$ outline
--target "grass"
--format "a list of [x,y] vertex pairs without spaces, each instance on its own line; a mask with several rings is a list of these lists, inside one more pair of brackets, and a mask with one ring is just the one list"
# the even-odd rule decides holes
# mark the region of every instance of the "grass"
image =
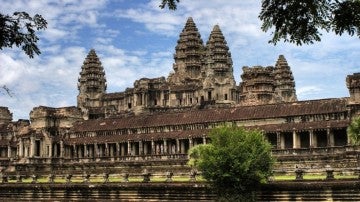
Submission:
[[[326,179],[326,175],[319,175],[305,174],[303,177],[304,180],[322,180]],[[295,175],[276,175],[275,177],[274,175],[275,181],[280,181],[295,180]],[[334,175],[334,178],[337,179],[358,179],[358,175]]]

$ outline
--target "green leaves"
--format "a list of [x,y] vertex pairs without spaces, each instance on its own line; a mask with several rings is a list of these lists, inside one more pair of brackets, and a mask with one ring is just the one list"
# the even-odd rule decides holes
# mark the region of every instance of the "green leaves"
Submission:
[[10,48],[14,45],[21,47],[24,52],[32,59],[36,53],[38,56],[41,52],[37,46],[37,42],[39,39],[35,33],[35,29],[38,30],[46,29],[47,23],[45,19],[43,19],[41,15],[37,14],[32,17],[26,12],[15,12],[12,16],[0,14],[0,50],[6,47],[10,47]]
[[164,9],[167,5],[169,9],[170,10],[176,10],[177,8],[177,3],[181,2],[179,1],[181,0],[162,0],[162,1],[159,7],[162,9]]
[[201,170],[204,178],[211,182],[216,189],[221,193],[231,194],[232,193],[244,193],[257,187],[260,182],[266,181],[267,177],[271,175],[274,160],[271,155],[271,145],[264,139],[264,135],[258,131],[250,131],[237,127],[220,127],[212,130],[209,135],[211,139],[211,144],[205,145],[199,145],[191,149],[189,153],[189,165],[193,166]]
[[354,118],[349,126],[348,125],[347,132],[350,139],[354,145],[360,145],[360,117],[355,117],[357,118]]
[[321,30],[328,32],[331,30],[340,35],[345,31],[352,36],[357,32],[358,36],[360,37],[359,31],[360,23],[360,1],[358,0],[333,1],[329,0],[262,0],[262,8],[259,17],[263,22],[261,29],[266,32],[269,30],[273,29],[272,33],[273,37],[269,42],[275,44],[281,40],[299,45],[306,44],[310,44],[321,40]]

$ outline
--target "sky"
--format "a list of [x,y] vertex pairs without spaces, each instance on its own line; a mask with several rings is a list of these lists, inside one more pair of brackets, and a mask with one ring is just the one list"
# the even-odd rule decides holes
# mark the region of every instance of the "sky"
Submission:
[[134,81],[141,78],[167,77],[172,70],[174,61],[173,56],[178,39],[188,17],[192,17],[198,29],[205,44],[214,25],[219,25],[228,44],[232,56],[235,81],[239,84],[243,66],[274,66],[279,55],[284,55],[293,72],[296,85],[296,92],[299,100],[305,100],[344,97],[349,96],[345,80],[347,75],[360,71],[360,42],[359,38],[346,35],[338,36],[332,33],[323,33],[322,40],[311,45],[298,46],[288,43],[280,42],[275,46],[267,42],[271,39],[271,31],[265,33],[261,29],[261,22],[258,18],[261,8],[261,0],[226,1],[222,0],[181,0],[176,11],[158,8],[162,0],[0,0],[0,12],[4,14],[11,14],[16,11],[25,11],[32,15],[39,13],[48,21],[48,28],[38,33],[40,39],[38,44],[42,54],[31,59],[17,47],[0,49],[0,86],[6,85],[11,91],[11,97],[4,90],[0,90],[0,106],[8,107],[13,114],[13,119],[29,119],[29,113],[34,107],[41,106],[57,107],[76,106],[76,98],[78,94],[77,83],[82,64],[90,49],[95,49],[104,67],[107,81],[107,92],[120,92],[133,85]]

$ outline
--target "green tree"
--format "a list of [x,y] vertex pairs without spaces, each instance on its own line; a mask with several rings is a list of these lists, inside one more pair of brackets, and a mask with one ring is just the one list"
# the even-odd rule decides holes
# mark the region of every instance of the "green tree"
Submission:
[[247,130],[241,127],[221,127],[212,130],[209,135],[212,143],[205,145],[199,145],[192,148],[189,152],[189,165],[198,169],[202,174],[205,179],[209,181],[221,197],[235,199],[238,197],[244,197],[244,194],[249,193],[254,190],[271,175],[274,161],[273,157],[271,155],[271,147],[270,142],[266,141],[262,132],[255,130]]
[[347,129],[347,133],[351,141],[354,145],[360,145],[360,117],[357,117],[353,119],[351,123],[348,127]]
[[37,45],[37,41],[40,40],[36,34],[36,30],[46,29],[47,25],[47,22],[41,15],[37,14],[32,17],[26,12],[15,12],[12,16],[8,15],[0,14],[0,50],[6,47],[12,48],[15,44],[19,48],[21,45],[22,50],[31,58],[33,58],[35,54],[39,55],[41,53]]
[[[360,0],[262,0],[262,8],[259,17],[263,23],[261,29],[266,32],[272,29],[272,39],[268,42],[275,44],[281,40],[299,45],[306,44],[310,44],[321,40],[321,29],[327,32],[332,31],[338,35],[342,35],[343,33],[347,33],[352,36],[356,35],[360,38]],[[176,9],[176,3],[179,3],[179,0],[162,0],[160,7],[164,9],[167,5],[169,9],[174,10]]]

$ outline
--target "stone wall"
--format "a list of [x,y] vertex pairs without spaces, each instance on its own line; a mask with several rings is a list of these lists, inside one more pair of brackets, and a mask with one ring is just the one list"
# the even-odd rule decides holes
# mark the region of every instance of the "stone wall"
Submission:
[[[207,183],[188,182],[186,183],[4,183],[0,184],[0,200],[39,200],[43,201],[66,200],[112,200],[135,201],[216,201],[216,196]],[[356,180],[325,180],[321,181],[293,181],[273,182],[262,186],[260,191],[257,194],[257,201],[360,201],[360,195],[359,189],[360,181]]]

